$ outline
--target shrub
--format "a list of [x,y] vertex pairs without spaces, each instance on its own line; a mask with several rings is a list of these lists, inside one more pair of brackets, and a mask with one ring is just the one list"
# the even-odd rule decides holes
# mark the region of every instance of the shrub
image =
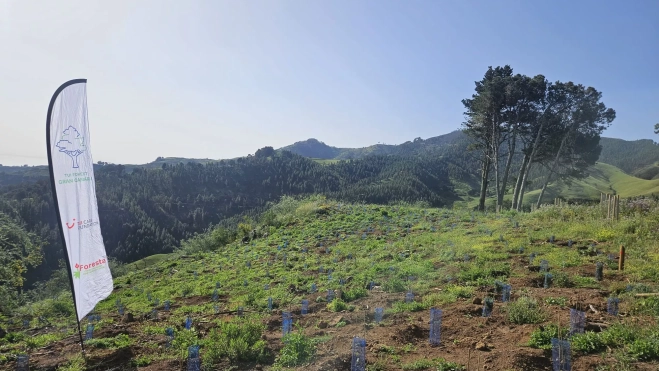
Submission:
[[327,309],[333,312],[339,312],[347,309],[348,307],[345,302],[338,298],[333,299],[328,305],[327,303]]
[[571,279],[569,275],[563,272],[555,272],[553,273],[552,282],[553,286],[563,288],[568,288],[573,286],[574,284]]
[[[529,342],[529,346],[533,348],[545,349],[546,350],[551,349],[551,338],[559,338],[559,328],[556,324],[551,324],[546,326],[542,326],[532,332]],[[561,338],[568,333],[568,328],[560,329],[560,334],[563,335]]]
[[571,346],[573,350],[588,354],[593,353],[597,353],[605,349],[606,347],[600,335],[596,333],[588,331],[582,334],[574,334],[571,339]]
[[517,301],[511,302],[505,307],[508,314],[508,320],[513,323],[518,324],[531,324],[543,322],[545,318],[544,312],[538,304],[536,299],[530,297],[522,296]]
[[637,339],[629,345],[629,354],[633,357],[641,361],[655,360],[659,359],[659,338],[645,338],[643,339]]
[[648,297],[646,298],[640,299],[635,302],[633,306],[633,312],[637,314],[645,314],[659,316],[659,297]]
[[277,358],[275,364],[277,366],[291,367],[303,364],[309,361],[315,352],[315,347],[311,339],[300,332],[286,334],[282,339],[285,344]]
[[342,292],[341,296],[344,301],[347,302],[353,301],[360,298],[368,296],[368,292],[366,289],[358,287],[354,287],[352,288]]
[[205,346],[206,350],[204,358],[211,364],[216,364],[221,358],[226,357],[232,360],[262,360],[265,354],[266,343],[261,338],[265,326],[258,321],[248,318],[240,318],[229,322],[218,322],[218,328],[212,329],[208,337],[205,341]]

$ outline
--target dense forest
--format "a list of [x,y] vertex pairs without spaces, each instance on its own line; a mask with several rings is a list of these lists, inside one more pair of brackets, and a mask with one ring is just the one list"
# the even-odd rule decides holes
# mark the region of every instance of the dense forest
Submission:
[[[276,152],[269,146],[256,152],[254,156],[211,163],[204,165],[196,163],[163,164],[160,169],[152,170],[137,168],[128,173],[123,165],[105,165],[96,167],[96,179],[100,221],[107,251],[110,256],[124,262],[130,262],[154,254],[171,252],[181,241],[229,217],[243,214],[277,200],[283,195],[323,194],[335,199],[357,202],[381,203],[422,201],[437,207],[445,205],[457,199],[449,178],[447,161],[434,157],[377,156],[325,165],[287,151]],[[51,271],[59,267],[59,261],[63,256],[57,228],[50,185],[46,178],[35,182],[6,186],[0,189],[0,215],[4,215],[43,242],[43,261],[37,269],[29,270],[28,283],[47,278]]]

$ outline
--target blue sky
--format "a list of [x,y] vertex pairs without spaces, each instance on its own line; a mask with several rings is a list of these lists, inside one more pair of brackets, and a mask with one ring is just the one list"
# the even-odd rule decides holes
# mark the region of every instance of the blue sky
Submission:
[[397,1],[391,0],[333,1],[181,1],[177,0],[28,2],[8,0],[0,3],[0,129],[0,165],[46,164],[45,117],[50,96],[61,83],[73,78],[87,78],[90,128],[94,159],[118,163],[146,163],[160,156],[227,158],[246,155],[265,145],[279,147],[312,137],[338,147],[361,147],[376,143],[398,144],[416,137],[425,138],[455,131],[463,120],[461,99],[472,95],[474,81],[480,79],[488,66],[510,64],[516,72],[593,86],[604,93],[603,101],[619,115],[605,136],[629,139],[653,138],[652,125],[659,121],[659,4],[652,0],[620,1]]

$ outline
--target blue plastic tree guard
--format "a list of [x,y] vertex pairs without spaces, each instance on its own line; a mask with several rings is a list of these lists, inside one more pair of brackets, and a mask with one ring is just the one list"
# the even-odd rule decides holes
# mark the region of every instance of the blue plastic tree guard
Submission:
[[357,337],[353,337],[352,348],[351,371],[365,371],[366,362],[365,355],[365,351],[366,343],[365,339]]
[[548,261],[543,259],[540,263],[540,272],[547,272],[548,270]]
[[571,356],[570,343],[566,340],[562,340],[555,338],[551,338],[552,350],[552,366],[553,371],[571,371]]
[[171,304],[169,300],[166,300],[164,303],[164,309],[165,311],[169,311],[170,309],[170,304]]
[[529,256],[529,263],[531,266],[534,262],[534,258],[535,260],[536,255],[535,253],[531,253]]
[[29,356],[25,354],[17,355],[16,371],[29,371]]
[[611,315],[616,316],[618,315],[619,305],[619,298],[615,297],[611,297],[607,299],[607,313]]
[[301,314],[304,315],[308,314],[308,307],[309,301],[305,299],[306,300],[302,300],[301,305]]
[[509,302],[510,300],[511,289],[511,285],[509,284],[505,284],[503,285],[502,294],[502,302]]
[[440,343],[441,326],[442,320],[442,312],[440,309],[432,308],[430,310],[430,328],[429,341],[431,345],[439,345]]
[[384,311],[382,307],[376,307],[375,310],[375,314],[374,318],[376,323],[378,324],[382,321],[383,317]]
[[117,309],[118,310],[118,314],[122,316],[124,315],[124,308],[122,304],[120,304]]
[[407,292],[405,297],[405,301],[406,303],[410,303],[414,301],[414,294],[411,292]]
[[213,292],[212,296],[212,300],[215,302],[218,301],[219,297],[219,294],[217,289],[216,288]]
[[569,335],[571,336],[578,333],[584,333],[585,323],[585,312],[576,310],[574,309],[570,309],[570,330]]
[[201,371],[201,359],[199,355],[199,345],[189,346],[188,350],[187,371]]
[[572,247],[573,243],[572,239],[568,240],[568,247]]
[[292,328],[292,317],[290,312],[283,312],[282,315],[282,328],[283,334],[284,336],[290,333]]
[[160,304],[160,299],[156,298],[155,298],[153,302],[154,305],[157,306]]
[[504,283],[498,280],[495,280],[494,284],[495,286],[495,293],[498,294],[502,294],[503,288]]
[[483,300],[483,304],[482,315],[484,317],[490,317],[493,310],[494,302],[493,298],[489,297],[487,297]]
[[333,301],[335,297],[335,293],[334,290],[328,290],[327,295],[327,302],[329,302]]
[[552,235],[550,237],[550,243],[552,243],[552,245],[555,241],[555,237],[556,236]]
[[601,281],[603,278],[603,268],[604,266],[602,262],[597,262],[596,265],[596,275],[595,273],[596,279],[597,281]]
[[85,340],[91,340],[93,337],[94,325],[92,324],[88,324],[86,329]]
[[152,309],[151,314],[151,319],[153,320],[157,320],[158,318],[158,313],[157,309],[153,308],[155,309]]
[[220,287],[220,282],[216,282],[215,285],[215,289],[219,289]]
[[545,273],[544,278],[544,282],[543,286],[546,290],[547,289],[551,286],[553,278],[553,275],[550,273]]
[[237,315],[239,316],[243,316],[243,314],[244,310],[242,306],[239,306],[237,310]]
[[166,327],[165,334],[167,337],[166,347],[168,348],[171,347],[171,344],[174,339],[174,332],[173,328],[169,328],[171,327],[167,328]]
[[185,323],[184,325],[186,330],[190,330],[192,326],[193,320],[188,316],[185,321]]
[[519,247],[519,251],[518,249],[519,254],[523,254],[524,252],[524,247]]

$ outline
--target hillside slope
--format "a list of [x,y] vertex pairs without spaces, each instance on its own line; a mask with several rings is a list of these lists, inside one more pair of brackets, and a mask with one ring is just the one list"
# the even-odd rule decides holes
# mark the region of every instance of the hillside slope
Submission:
[[[542,209],[533,213],[496,215],[444,209],[343,204],[317,197],[301,201],[286,200],[272,208],[273,218],[256,228],[269,232],[244,243],[241,239],[225,246],[217,245],[211,232],[198,237],[175,254],[157,256],[115,271],[115,291],[96,307],[92,341],[87,341],[85,358],[80,356],[71,297],[66,289],[48,293],[45,299],[16,309],[0,343],[0,370],[15,370],[15,355],[28,352],[31,370],[145,370],[186,370],[188,346],[198,345],[203,370],[350,370],[352,337],[358,336],[366,340],[365,357],[368,370],[428,370],[463,371],[481,362],[491,371],[551,369],[550,339],[568,333],[571,310],[586,310],[587,333],[570,336],[572,371],[613,370],[657,370],[659,351],[656,341],[659,299],[635,297],[635,293],[657,291],[658,260],[657,229],[640,222],[633,228],[626,222],[603,226],[599,207],[567,207]],[[439,346],[430,345],[430,308],[441,310]],[[637,241],[626,257],[627,270],[616,271],[618,245],[632,238]],[[283,338],[283,312],[290,314],[293,334]],[[607,314],[608,297],[618,298],[618,314]],[[538,272],[544,261],[553,279],[543,288],[546,275]],[[603,266],[601,281],[594,278],[597,261]],[[656,221],[659,215],[645,212],[642,219]],[[375,308],[383,308],[383,319],[375,319]],[[301,313],[303,300],[308,301],[307,313]],[[623,209],[623,216],[633,216],[633,210]],[[183,325],[189,318],[191,325],[187,330]],[[69,284],[64,276],[60,288]],[[603,331],[593,323],[604,323]],[[483,303],[492,303],[489,312]]]
[[656,163],[659,162],[659,145],[652,140],[648,139],[629,141],[613,138],[601,138],[602,151],[600,155],[599,161],[605,163],[615,166],[619,168],[628,174],[647,179],[654,179],[659,173],[659,168]]
[[[573,181],[569,184],[564,183],[552,184],[548,187],[546,194],[546,200],[550,200],[555,197],[560,197],[564,199],[575,199],[579,200],[590,199],[598,200],[601,192],[618,194],[622,197],[632,197],[659,194],[659,179],[651,180],[642,179],[628,174],[615,166],[600,162],[589,170],[589,175],[587,178]],[[527,194],[526,202],[535,202],[541,190],[535,190]]]

